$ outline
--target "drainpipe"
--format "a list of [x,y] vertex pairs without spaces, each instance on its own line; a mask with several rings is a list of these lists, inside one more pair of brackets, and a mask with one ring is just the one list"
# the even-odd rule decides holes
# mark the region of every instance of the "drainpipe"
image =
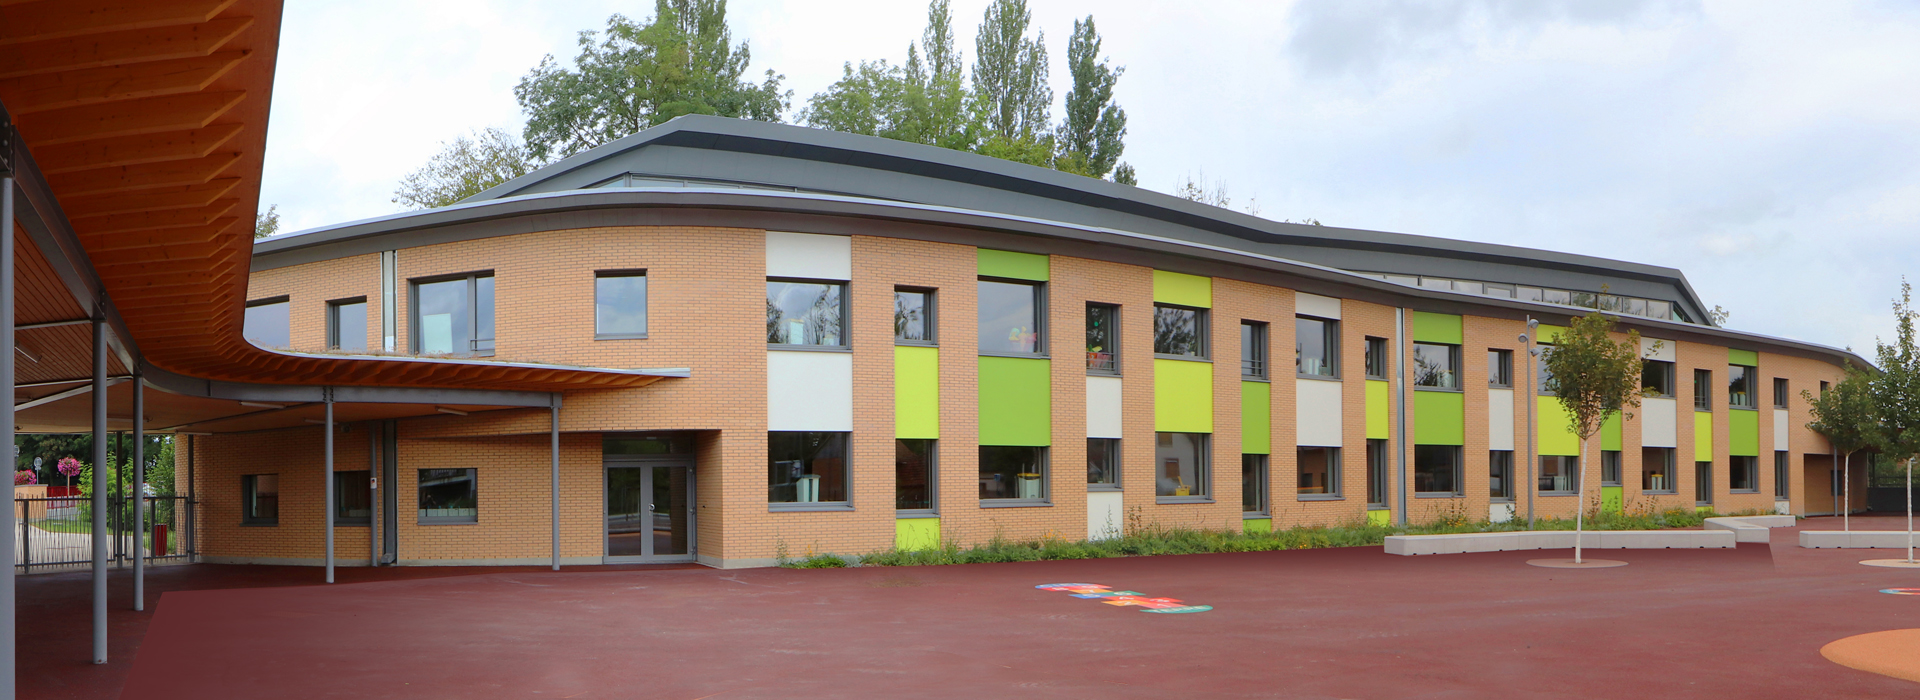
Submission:
[[1397,440],[1390,442],[1396,456],[1396,476],[1394,490],[1396,495],[1395,522],[1400,527],[1407,527],[1406,468],[1405,442],[1407,438],[1407,430],[1404,377],[1406,362],[1404,335],[1405,331],[1405,308],[1396,308],[1394,341],[1396,350],[1395,368],[1391,386],[1397,422]]
[[[7,394],[11,406],[15,381],[15,335],[14,218],[14,180],[11,169],[13,159],[10,124],[0,123],[0,231],[7,233],[7,240],[0,247],[0,342],[6,349],[0,352],[0,373],[8,387]],[[16,608],[15,571],[11,564],[14,559],[15,540],[10,528],[9,536],[0,539],[0,560],[8,563],[7,569],[0,577],[0,698],[11,700],[15,697],[16,663]],[[3,428],[6,445],[16,444],[14,423],[10,415]],[[23,529],[28,509],[19,505]],[[9,509],[15,508],[18,501],[9,497]]]

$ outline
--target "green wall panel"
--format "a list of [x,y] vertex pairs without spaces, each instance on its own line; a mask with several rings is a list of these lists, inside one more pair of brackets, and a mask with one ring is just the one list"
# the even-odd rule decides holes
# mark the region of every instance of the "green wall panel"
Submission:
[[1537,328],[1536,339],[1537,342],[1546,343],[1556,343],[1560,333],[1564,331],[1564,327],[1542,324]]
[[1201,308],[1210,308],[1212,295],[1211,278],[1159,270],[1153,270],[1154,302]]
[[1391,511],[1387,509],[1371,509],[1367,511],[1367,520],[1369,525],[1376,526],[1388,526],[1391,522]]
[[1411,324],[1411,336],[1414,341],[1419,342],[1437,343],[1459,345],[1463,343],[1462,317],[1458,315],[1440,314],[1415,311],[1412,315]]
[[1602,500],[1602,508],[1603,512],[1620,513],[1623,509],[1623,486],[1603,486],[1601,490]]
[[902,518],[896,520],[896,548],[900,550],[921,550],[939,548],[941,533],[939,518]]
[[1758,367],[1758,355],[1756,351],[1735,349],[1729,348],[1729,364]]
[[1438,391],[1416,391],[1414,395],[1414,439],[1416,444],[1437,445],[1464,445],[1464,394],[1460,392]]
[[1271,454],[1271,384],[1267,382],[1243,381],[1241,395],[1241,416],[1242,454]]
[[1155,415],[1155,430],[1162,432],[1213,433],[1212,363],[1162,359],[1154,359]]
[[1050,361],[1045,359],[994,357],[979,357],[979,444],[1009,446],[1050,446]]
[[1601,433],[1601,450],[1619,451],[1623,450],[1622,443],[1622,415],[1617,412],[1603,422]]
[[1548,396],[1537,396],[1538,454],[1556,456],[1578,456],[1578,438],[1571,432],[1572,416],[1560,403],[1556,397]]
[[1712,416],[1712,412],[1695,411],[1694,416],[1694,461],[1712,461],[1714,457]]
[[1366,391],[1366,439],[1390,439],[1391,434],[1390,423],[1391,395],[1389,382],[1380,380],[1368,380],[1365,387]]
[[908,439],[935,439],[939,437],[939,397],[938,348],[895,345],[894,381],[896,437]]
[[1758,410],[1729,410],[1730,424],[1730,456],[1760,456],[1759,443]]
[[978,274],[983,276],[1040,281],[1049,280],[1049,261],[1047,256],[981,248],[977,250]]
[[1268,533],[1272,531],[1272,522],[1271,518],[1243,519],[1243,531],[1247,533]]

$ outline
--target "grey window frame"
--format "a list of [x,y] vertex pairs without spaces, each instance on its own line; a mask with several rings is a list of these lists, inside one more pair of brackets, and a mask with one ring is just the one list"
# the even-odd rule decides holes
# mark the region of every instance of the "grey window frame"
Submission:
[[1090,356],[1086,371],[1089,376],[1121,376],[1123,371],[1121,357],[1121,318],[1120,305],[1097,302],[1088,302],[1085,307],[1089,315],[1096,309],[1101,309],[1109,314],[1107,321],[1109,325],[1107,332],[1109,340],[1106,352],[1110,358],[1111,368],[1102,369],[1092,366]]
[[[1050,358],[1050,322],[1048,310],[1049,294],[1048,283],[1043,281],[987,276],[976,276],[976,293],[978,282],[988,282],[1021,285],[1032,288],[1034,309],[1036,338],[1034,352],[1027,353],[1000,352],[977,350],[977,355],[984,356],[1022,358]],[[980,328],[976,325],[976,335]]]
[[1537,353],[1533,362],[1535,369],[1534,381],[1535,385],[1535,394],[1539,396],[1557,396],[1556,392],[1551,388],[1552,384],[1551,380],[1552,376],[1546,360],[1555,347],[1554,343],[1535,341]]
[[1415,375],[1409,383],[1417,391],[1427,391],[1460,392],[1464,391],[1462,347],[1454,344],[1415,342],[1409,356],[1417,358],[1420,346],[1446,348],[1450,350],[1448,371],[1453,379],[1455,385],[1451,387],[1419,384],[1420,379],[1416,361]]
[[[1758,456],[1729,455],[1728,462],[1729,492],[1733,494],[1756,494],[1760,492]],[[1741,469],[1741,465],[1744,460],[1747,482],[1751,484],[1749,488],[1733,488],[1736,481],[1733,477],[1736,471]]]
[[1790,452],[1786,450],[1776,450],[1774,460],[1775,482],[1774,495],[1776,500],[1790,500],[1791,464]]
[[1157,341],[1154,350],[1154,358],[1162,359],[1211,362],[1211,335],[1210,309],[1205,308],[1163,303],[1155,303],[1153,307],[1156,317],[1161,309],[1167,309],[1193,312],[1196,338],[1197,354],[1176,354],[1160,352]]
[[[281,295],[273,297],[247,301],[243,310],[243,337],[246,330],[244,320],[245,312],[255,308],[280,304],[287,304],[287,330],[288,344],[280,347],[291,348],[292,344],[291,304],[290,295]],[[252,342],[250,336],[247,341]],[[266,347],[276,347],[274,346],[262,346]]]
[[1371,509],[1386,509],[1388,505],[1391,460],[1390,441],[1386,439],[1367,439],[1366,444],[1366,468],[1367,478],[1366,505]]
[[978,498],[978,508],[1041,507],[1050,507],[1052,491],[1051,486],[1051,446],[1021,446],[977,445],[976,450],[992,447],[1017,447],[1037,450],[1038,457],[1036,466],[1039,470],[1041,486],[1041,496],[1037,498]]
[[1241,361],[1241,375],[1243,379],[1266,381],[1270,379],[1270,323],[1243,319],[1240,325],[1244,333],[1250,331],[1253,354],[1258,356],[1254,358],[1248,358],[1244,342]]
[[1695,506],[1712,506],[1713,486],[1712,477],[1714,470],[1714,463],[1710,461],[1695,461]]
[[1673,398],[1676,394],[1676,367],[1674,362],[1643,358],[1642,379],[1642,389],[1654,388],[1646,383],[1645,378],[1649,367],[1656,367],[1664,375],[1665,392],[1657,392],[1651,396],[1666,398]]
[[[1413,463],[1409,465],[1410,471],[1409,476],[1413,478],[1415,487],[1414,494],[1415,498],[1460,498],[1465,496],[1464,449],[1458,445],[1421,445],[1415,444]],[[1423,448],[1431,450],[1437,448],[1450,450],[1452,454],[1452,473],[1453,489],[1445,491],[1417,491],[1418,479],[1418,458]]]
[[[620,269],[616,270],[596,270],[594,274],[595,340],[645,339],[649,336],[647,331],[636,333],[599,333],[598,328],[598,300],[598,281],[603,278],[639,277],[648,278],[647,269]],[[646,305],[651,306],[652,294],[651,281],[647,278]],[[647,325],[651,325],[651,309],[647,308]]]
[[[1514,477],[1514,450],[1489,450],[1489,470],[1490,482],[1489,497],[1491,503],[1511,503],[1515,501]],[[1502,471],[1498,482],[1504,486],[1502,492],[1496,494],[1492,492],[1492,473],[1496,470]]]
[[[1643,447],[1641,471],[1642,476],[1641,491],[1645,494],[1677,494],[1677,448],[1663,447]],[[1667,487],[1659,489],[1649,488],[1649,482],[1654,470],[1648,468],[1646,455],[1649,450],[1657,450],[1663,458],[1662,470],[1668,482]]]
[[[340,307],[357,304],[365,306],[368,302],[368,297],[363,296],[326,301],[326,347],[330,350],[340,350],[340,322],[339,315]],[[372,338],[370,333],[367,343],[367,347],[360,350],[364,352],[372,350]],[[372,317],[369,312],[368,317]]]
[[[278,481],[279,473],[242,474],[242,514],[241,525],[248,526],[277,526],[279,521],[279,496]],[[273,517],[257,517],[253,515],[255,509],[254,504],[257,500],[257,479],[262,476],[270,476],[275,478],[276,487],[275,492],[275,509]]]
[[1296,356],[1296,377],[1323,380],[1341,380],[1342,364],[1340,360],[1340,320],[1301,314],[1296,314],[1296,344],[1298,340],[1298,324],[1300,320],[1316,321],[1322,323],[1325,329],[1326,349],[1328,360],[1328,374],[1312,374],[1304,372],[1299,369],[1301,355],[1297,347]]
[[[1270,454],[1243,453],[1241,466],[1242,482],[1242,497],[1241,501],[1243,518],[1254,519],[1271,517],[1272,511],[1270,481]],[[1252,470],[1257,491],[1256,510],[1246,510],[1246,489],[1249,457],[1257,463]]]
[[[420,314],[419,289],[422,285],[465,279],[467,286],[467,313],[470,332],[476,336],[468,340],[469,353],[449,353],[456,357],[494,357],[499,333],[496,317],[494,325],[496,337],[484,339],[488,346],[484,351],[477,348],[483,340],[477,336],[478,325],[477,280],[483,277],[494,278],[496,297],[498,291],[498,278],[494,269],[463,273],[410,278],[408,284],[409,348],[414,355],[420,355],[422,326]],[[496,298],[493,307],[497,313],[498,306]]]
[[900,442],[911,441],[922,441],[928,443],[927,456],[927,493],[928,508],[898,508],[898,473],[897,466],[895,471],[896,485],[895,514],[897,518],[922,518],[939,516],[939,440],[935,438],[896,438],[896,452]]
[[[1608,486],[1623,487],[1622,475],[1623,469],[1623,452],[1619,450],[1601,450],[1601,484],[1604,488]],[[1607,474],[1611,470],[1613,478],[1609,479]]]
[[1711,369],[1694,368],[1693,373],[1694,408],[1696,412],[1712,412],[1712,407],[1711,399],[1714,385]]
[[1513,389],[1513,351],[1509,349],[1489,349],[1489,388]]
[[[420,525],[443,525],[476,524],[478,520],[479,503],[478,496],[478,469],[473,467],[437,467],[439,468],[416,469],[415,492],[415,503],[416,523]],[[420,471],[460,470],[472,472],[472,489],[475,515],[470,516],[425,516],[419,514],[419,495],[421,487],[418,477]]]
[[1156,431],[1156,448],[1159,434],[1180,434],[1196,436],[1198,440],[1195,472],[1202,494],[1183,496],[1163,496],[1158,494],[1157,482],[1162,463],[1156,454],[1154,462],[1156,487],[1155,492],[1156,504],[1180,504],[1211,503],[1215,502],[1215,483],[1212,477],[1212,461],[1213,433],[1184,433],[1176,431]]
[[1363,340],[1365,349],[1363,355],[1364,373],[1365,379],[1380,380],[1388,380],[1391,372],[1390,361],[1386,338],[1368,336]]
[[1773,377],[1773,408],[1780,409],[1784,409],[1789,408],[1791,393],[1789,379],[1782,377]]
[[[851,282],[844,280],[836,280],[788,277],[767,277],[764,282],[776,283],[818,284],[839,287],[839,296],[840,344],[834,345],[810,344],[778,344],[770,342],[766,343],[768,350],[794,351],[851,352],[852,321],[850,311],[850,302]],[[804,432],[837,432],[835,431],[800,431]]]
[[850,431],[778,431],[768,430],[768,468],[771,468],[772,433],[836,433],[844,436],[843,450],[842,479],[846,491],[844,500],[805,502],[776,502],[768,498],[767,504],[769,512],[847,511],[854,509],[852,498],[853,494],[854,452],[853,437]]
[[[1296,446],[1296,468],[1294,481],[1297,501],[1321,501],[1344,500],[1344,481],[1342,473],[1342,448],[1330,446]],[[1304,494],[1298,493],[1299,460],[1298,455],[1300,450],[1328,450],[1328,460],[1327,493]]]
[[[1729,409],[1750,410],[1757,410],[1759,406],[1756,382],[1758,376],[1757,367],[1729,363],[1727,377],[1728,405]],[[1740,370],[1747,387],[1746,396],[1746,403],[1742,404],[1735,401],[1737,396],[1732,384],[1736,367]]]
[[361,474],[360,483],[368,487],[370,500],[372,496],[371,489],[372,470],[368,469],[361,470],[333,471],[335,482],[334,486],[335,490],[333,521],[335,525],[348,527],[361,526],[370,526],[371,520],[371,513],[365,517],[353,517],[340,515],[339,510],[344,503],[344,499],[340,497],[343,492],[340,481],[351,481],[350,475]]
[[[1530,487],[1536,489],[1538,494],[1542,496],[1579,496],[1580,482],[1580,457],[1576,455],[1537,455],[1539,462],[1535,471],[1536,475]],[[1552,490],[1540,488],[1540,479],[1545,477],[1544,461],[1549,458],[1562,460],[1563,466],[1566,460],[1572,460],[1573,465],[1571,482],[1574,488],[1567,490]]]
[[1112,467],[1110,474],[1113,480],[1109,482],[1087,482],[1087,488],[1089,492],[1115,492],[1123,490],[1122,478],[1123,479],[1121,438],[1105,438],[1089,437],[1087,441],[1089,455],[1095,448],[1095,442],[1099,441],[1101,450],[1107,453]]
[[894,337],[894,344],[902,346],[931,347],[939,347],[937,288],[903,285],[896,285],[893,290],[896,302],[900,293],[922,294],[924,299],[922,310],[923,322],[926,330],[927,340],[917,340],[900,338],[897,328]]

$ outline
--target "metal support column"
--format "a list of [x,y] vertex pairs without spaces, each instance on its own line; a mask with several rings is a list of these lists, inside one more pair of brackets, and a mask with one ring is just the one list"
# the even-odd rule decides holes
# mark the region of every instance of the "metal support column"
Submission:
[[1526,440],[1527,447],[1526,456],[1527,463],[1526,479],[1523,483],[1527,494],[1527,511],[1528,529],[1532,530],[1535,524],[1534,499],[1537,483],[1534,472],[1540,462],[1535,454],[1537,434],[1535,423],[1535,414],[1539,396],[1538,373],[1534,368],[1540,351],[1536,345],[1538,321],[1528,316],[1526,323],[1529,331],[1519,336],[1525,355],[1527,376],[1525,385],[1528,389],[1524,397],[1527,415]]
[[379,563],[381,504],[379,478],[383,471],[381,463],[380,438],[380,427],[378,421],[369,421],[367,430],[369,443],[369,546],[369,567],[377,567]]
[[334,475],[334,401],[332,387],[324,388],[325,414],[324,426],[325,434],[325,479],[324,483],[325,577],[327,583],[333,583],[335,562],[334,549],[335,534],[334,529],[335,494]]
[[[4,378],[11,409],[16,381],[14,351],[15,342],[14,209],[14,180],[11,176],[12,144],[10,124],[0,123],[0,231],[5,234],[4,245],[0,245],[0,343],[6,347],[0,354],[0,377]],[[21,520],[13,521],[17,500],[8,499],[9,527],[5,537],[0,537],[0,561],[6,562],[6,571],[0,578],[0,700],[15,699],[16,661],[16,599],[14,553],[16,532],[25,532],[24,512],[19,513]],[[7,445],[15,445],[14,423],[11,414],[0,431]]]
[[107,513],[108,509],[107,490],[109,464],[107,450],[107,375],[106,330],[103,317],[97,308],[92,324],[93,335],[92,422],[92,443],[94,484],[91,500],[92,517],[91,538],[92,602],[92,641],[94,664],[107,663],[107,565],[108,543]]
[[559,473],[560,456],[558,411],[561,405],[561,395],[555,392],[551,397],[550,422],[551,480],[551,545],[552,569],[557,572],[560,568],[560,518],[559,491],[560,480]]
[[1408,526],[1407,513],[1409,505],[1407,499],[1406,448],[1410,440],[1407,426],[1406,375],[1406,308],[1396,308],[1394,338],[1396,357],[1391,388],[1397,423],[1397,432],[1389,443],[1396,457],[1396,473],[1394,491],[1397,503],[1394,509],[1394,522],[1402,527]]
[[146,551],[144,540],[147,530],[145,514],[144,443],[144,400],[141,374],[136,370],[132,376],[133,406],[133,430],[132,467],[134,481],[131,492],[131,498],[134,504],[133,515],[133,544],[134,592],[133,611],[144,611],[144,563]]
[[[195,435],[187,435],[187,457],[188,495],[186,504],[185,531],[185,540],[182,544],[186,551],[189,563],[197,563],[196,514],[197,493],[195,471]],[[178,448],[178,433],[174,436],[176,451]]]

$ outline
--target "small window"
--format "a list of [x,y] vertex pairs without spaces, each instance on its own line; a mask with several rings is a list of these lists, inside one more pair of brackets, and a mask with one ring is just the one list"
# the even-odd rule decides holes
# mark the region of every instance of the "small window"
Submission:
[[1779,409],[1784,409],[1789,407],[1789,403],[1790,393],[1788,380],[1784,378],[1775,377],[1772,382],[1773,388],[1773,407]]
[[1367,472],[1367,503],[1369,507],[1386,508],[1388,495],[1390,460],[1389,441],[1382,439],[1369,439],[1366,444]]
[[494,352],[494,277],[490,271],[452,278],[415,282],[413,286],[412,341],[418,355],[489,356]]
[[996,501],[1010,504],[1043,503],[1048,498],[1047,457],[1046,447],[1022,446],[1000,446],[980,445],[979,450],[979,497],[982,502]]
[[599,271],[595,273],[595,336],[599,339],[629,339],[646,337],[648,317],[648,279],[644,271]]
[[1621,451],[1605,450],[1601,454],[1602,459],[1601,476],[1603,486],[1621,486]]
[[1244,321],[1241,324],[1242,377],[1256,379],[1268,379],[1268,324],[1262,322]]
[[1414,382],[1416,387],[1447,389],[1460,389],[1460,355],[1458,346],[1426,343],[1414,343],[1414,356],[1416,367]]
[[1450,496],[1463,495],[1461,468],[1461,450],[1460,446],[1440,445],[1416,445],[1414,457],[1414,487],[1417,495],[1446,495]]
[[1038,283],[980,279],[978,283],[978,345],[980,354],[997,355],[1039,355],[1045,352],[1043,333],[1043,286]]
[[1774,457],[1774,494],[1777,500],[1787,500],[1790,496],[1790,462],[1789,451],[1776,451]]
[[1759,489],[1757,465],[1757,458],[1753,456],[1731,456],[1729,464],[1729,478],[1728,483],[1730,492],[1739,493],[1757,493]]
[[1541,395],[1554,395],[1555,393],[1552,374],[1547,361],[1554,348],[1553,344],[1545,343],[1537,343],[1536,363],[1537,371],[1537,393]]
[[1712,411],[1711,397],[1713,390],[1712,371],[1703,369],[1694,369],[1693,376],[1694,406],[1697,411]]
[[1267,492],[1268,470],[1268,454],[1242,454],[1242,482],[1241,487],[1243,514],[1250,516],[1264,516],[1268,514],[1268,496]]
[[327,344],[329,349],[345,352],[365,352],[368,348],[368,325],[367,304],[365,296],[356,298],[329,302],[327,309]]
[[1697,461],[1696,466],[1695,493],[1697,506],[1710,506],[1712,502],[1713,488],[1712,481],[1713,465],[1712,461]]
[[1549,494],[1574,494],[1578,486],[1578,456],[1562,456],[1542,455],[1540,459],[1540,469],[1538,473],[1538,491]]
[[1156,436],[1156,496],[1163,500],[1202,499],[1210,498],[1209,434],[1160,432]]
[[1120,490],[1120,438],[1087,438],[1088,465],[1087,474],[1087,482],[1090,491]]
[[1297,493],[1299,498],[1306,500],[1339,498],[1340,492],[1339,447],[1302,446],[1297,448]]
[[1385,338],[1367,337],[1365,341],[1365,371],[1367,379],[1388,380],[1388,365],[1387,342]]
[[1296,371],[1300,376],[1323,377],[1337,377],[1337,321],[1301,316],[1296,318]]
[[895,471],[896,511],[909,511],[932,512],[934,508],[935,478],[935,455],[936,441],[931,439],[896,439]]
[[257,346],[271,348],[290,348],[290,301],[287,295],[273,298],[251,301],[246,305],[243,323],[243,337]]
[[1642,383],[1644,389],[1659,397],[1674,397],[1674,363],[1657,360],[1643,360]]
[[242,522],[248,525],[277,525],[278,515],[278,474],[273,474],[243,475],[244,508]]
[[1119,310],[1117,306],[1102,304],[1088,304],[1086,321],[1087,369],[1090,374],[1114,375],[1119,373],[1118,356],[1118,328]]
[[1489,386],[1497,388],[1512,388],[1512,350],[1493,349],[1488,351],[1488,368]]
[[477,523],[477,470],[472,468],[451,469],[418,469],[418,519],[422,524],[443,523]]
[[1675,448],[1653,447],[1644,447],[1642,451],[1642,487],[1643,492],[1668,494],[1675,493],[1676,487],[1674,471],[1675,459]]
[[769,279],[767,283],[766,318],[768,345],[775,346],[847,347],[845,319],[845,284],[841,282]]
[[768,500],[770,504],[808,504],[800,507],[823,504],[845,504],[848,500],[848,432],[770,431],[768,435]]
[[1514,497],[1513,474],[1513,452],[1508,450],[1490,451],[1490,498],[1495,501],[1512,501]]
[[1154,351],[1157,356],[1181,359],[1207,359],[1209,355],[1207,345],[1207,310],[1195,308],[1156,304],[1154,308]]
[[1819,394],[1824,397],[1829,390],[1830,384],[1828,381],[1819,381]]
[[371,470],[334,471],[335,505],[334,521],[336,525],[367,525],[372,521]]
[[1732,408],[1757,408],[1757,399],[1754,384],[1757,372],[1753,367],[1738,365],[1728,365],[1728,405]]
[[896,288],[894,295],[894,327],[896,344],[931,345],[936,343],[935,291],[928,289]]

